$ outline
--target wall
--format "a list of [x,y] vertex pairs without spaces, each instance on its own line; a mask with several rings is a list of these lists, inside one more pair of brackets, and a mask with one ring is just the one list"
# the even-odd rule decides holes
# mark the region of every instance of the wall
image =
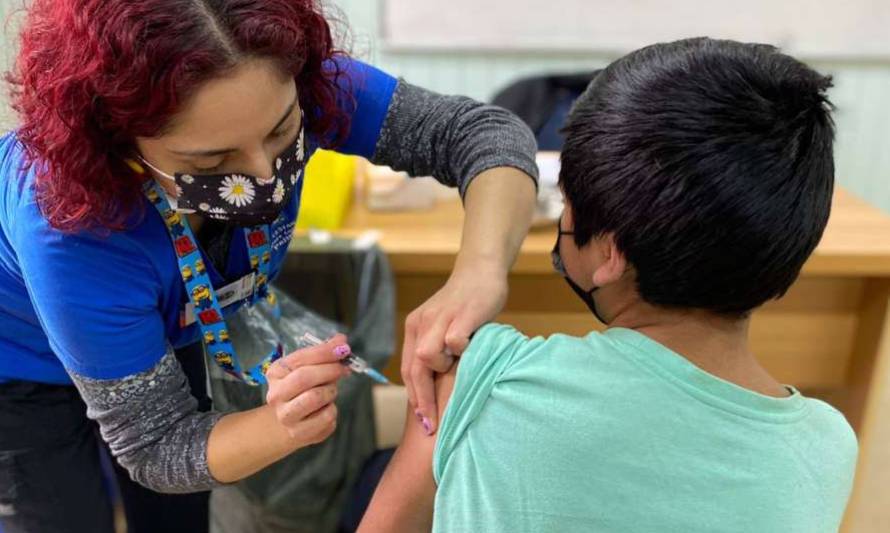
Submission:
[[[16,35],[19,22],[21,18],[21,12],[14,9],[19,4],[17,0],[0,0],[0,72],[5,72],[10,68],[15,51]],[[0,132],[4,131],[14,125],[15,121],[14,115],[8,104],[8,90],[5,83],[0,82]]]
[[[462,52],[458,54],[439,51],[387,51],[379,39],[380,7],[385,0],[337,0],[336,4],[351,28],[353,52],[382,68],[417,84],[443,92],[464,94],[481,99],[488,99],[501,87],[518,77],[531,73],[584,70],[604,65],[610,58],[576,53],[558,53]],[[833,74],[836,86],[832,89],[831,97],[837,108],[835,116],[838,131],[836,147],[837,178],[839,183],[890,213],[890,140],[887,135],[890,124],[890,50],[885,61],[837,62],[810,61],[812,65],[823,72]]]

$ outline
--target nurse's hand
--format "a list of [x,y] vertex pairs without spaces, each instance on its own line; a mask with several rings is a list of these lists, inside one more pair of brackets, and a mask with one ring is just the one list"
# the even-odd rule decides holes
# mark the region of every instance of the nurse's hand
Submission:
[[271,365],[266,373],[269,387],[265,401],[275,409],[276,418],[294,440],[297,448],[322,442],[334,432],[337,422],[337,408],[335,403],[338,380],[349,374],[349,369],[338,362],[349,353],[345,335],[338,335],[321,345],[298,350],[280,359]]
[[446,373],[454,363],[454,357],[463,353],[469,342],[470,336],[481,326],[494,319],[504,306],[508,292],[507,273],[502,267],[487,268],[484,264],[477,262],[465,268],[457,267],[445,285],[433,296],[418,308],[408,315],[405,325],[405,336],[402,354],[401,371],[417,420],[428,434],[434,433],[439,425],[434,384],[434,372]]

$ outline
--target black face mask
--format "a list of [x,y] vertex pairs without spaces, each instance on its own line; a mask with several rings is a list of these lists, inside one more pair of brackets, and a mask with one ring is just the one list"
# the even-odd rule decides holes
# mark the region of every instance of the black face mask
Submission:
[[559,250],[560,238],[565,235],[574,235],[573,231],[563,231],[561,228],[561,218],[558,224],[558,232],[555,245],[551,253],[551,257],[553,266],[556,271],[561,274],[569,286],[575,293],[586,305],[595,317],[603,324],[607,324],[607,322],[600,314],[597,309],[593,294],[600,287],[594,287],[588,291],[581,287],[569,277],[561,258]]
[[155,167],[143,158],[143,162],[164,178],[174,182],[179,196],[170,202],[173,209],[183,213],[198,213],[206,217],[248,227],[272,223],[287,205],[303,172],[304,166],[304,128],[301,120],[301,129],[297,137],[275,160],[275,167],[270,178],[264,179],[246,174],[235,173],[191,175],[182,173],[168,174]]

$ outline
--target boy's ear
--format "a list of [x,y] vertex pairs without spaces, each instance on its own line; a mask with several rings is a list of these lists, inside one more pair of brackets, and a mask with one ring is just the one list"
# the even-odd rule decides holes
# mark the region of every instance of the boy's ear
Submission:
[[595,287],[601,287],[618,281],[626,271],[627,261],[624,254],[620,251],[616,245],[613,233],[608,233],[597,239],[596,247],[598,248],[602,261],[593,272],[592,281]]
[[574,229],[574,217],[572,209],[570,204],[566,201],[564,201],[564,206],[561,217],[562,227],[564,229]]

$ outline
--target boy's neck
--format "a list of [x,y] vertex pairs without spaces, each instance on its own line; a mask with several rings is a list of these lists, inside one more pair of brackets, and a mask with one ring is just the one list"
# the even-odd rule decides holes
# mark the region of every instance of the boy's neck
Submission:
[[682,356],[706,372],[742,387],[764,395],[785,398],[789,393],[785,387],[768,374],[751,352],[748,345],[749,318],[728,318],[697,310],[667,310],[644,305],[622,311],[609,325],[632,329],[644,334]]

